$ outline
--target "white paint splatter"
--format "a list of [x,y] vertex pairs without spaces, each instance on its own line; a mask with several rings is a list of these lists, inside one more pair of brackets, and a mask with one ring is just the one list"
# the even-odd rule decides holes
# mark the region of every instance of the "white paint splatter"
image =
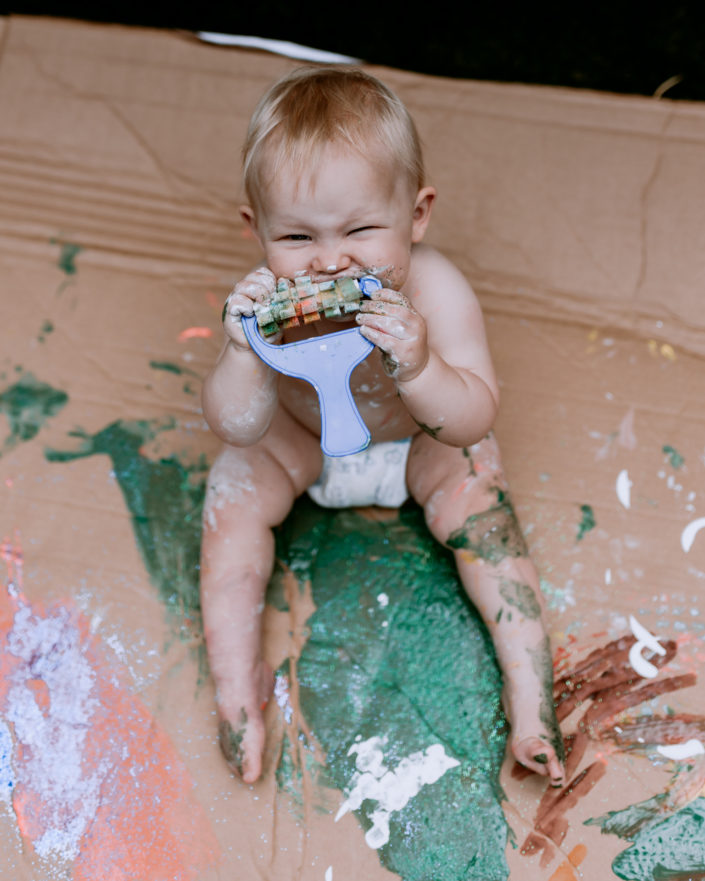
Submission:
[[688,553],[692,546],[695,538],[698,532],[705,527],[705,517],[701,517],[688,524],[682,532],[681,537],[681,545],[685,553]]
[[373,849],[381,848],[389,839],[389,822],[391,814],[402,809],[423,787],[436,782],[450,769],[459,765],[459,761],[446,755],[443,745],[436,744],[402,759],[394,770],[388,769],[384,762],[383,748],[387,739],[376,736],[352,745],[347,755],[357,754],[356,765],[357,771],[350,780],[350,793],[340,808],[335,818],[336,822],[347,813],[359,809],[364,800],[377,801],[378,807],[371,813],[372,826],[365,835],[366,844]]
[[699,739],[691,739],[686,742],[678,744],[657,747],[657,751],[665,757],[671,759],[678,760],[682,760],[693,756],[705,754],[705,748]]
[[274,696],[277,704],[282,711],[287,724],[291,723],[293,716],[293,708],[290,701],[289,685],[288,680],[284,675],[277,675],[275,679],[274,692]]
[[618,443],[622,446],[628,449],[634,449],[638,445],[634,431],[634,408],[630,408],[620,424],[618,438]]
[[[13,670],[7,697],[6,719],[13,724],[15,738],[24,755],[19,783],[38,795],[43,806],[45,833],[32,843],[42,858],[73,860],[78,856],[82,837],[91,826],[101,801],[101,786],[109,768],[99,764],[90,775],[85,772],[83,751],[92,716],[100,704],[93,694],[95,674],[82,649],[80,633],[66,609],[55,610],[45,618],[37,617],[28,606],[20,606],[7,639],[7,650],[20,661]],[[46,700],[38,700],[32,685],[40,680],[46,688]]]
[[329,866],[326,871],[325,874],[325,881],[333,881],[333,873],[332,866]]
[[14,782],[14,776],[12,766],[12,756],[13,746],[12,737],[9,729],[0,719],[0,803],[4,803],[7,807],[10,804]]
[[389,603],[389,596],[383,592],[377,595],[377,600],[380,606],[384,609]]
[[616,483],[616,490],[617,496],[621,504],[627,509],[629,509],[631,504],[630,491],[633,484],[629,477],[627,469],[623,469],[618,475]]
[[629,654],[629,662],[637,674],[645,678],[655,678],[658,674],[658,668],[641,655],[644,648],[664,657],[666,651],[654,636],[636,620],[631,614],[629,620],[630,628],[637,641],[631,648]]

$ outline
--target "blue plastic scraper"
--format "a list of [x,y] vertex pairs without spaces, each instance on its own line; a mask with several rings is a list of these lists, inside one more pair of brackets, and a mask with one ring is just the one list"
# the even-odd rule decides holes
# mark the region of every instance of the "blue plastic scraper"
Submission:
[[[369,445],[371,435],[357,408],[350,387],[350,377],[354,368],[366,358],[374,348],[374,344],[365,338],[357,327],[282,345],[269,344],[261,335],[256,316],[243,317],[242,323],[244,332],[253,351],[267,364],[280,373],[305,380],[313,385],[318,395],[321,417],[321,449],[328,456],[343,456],[362,451]],[[369,296],[373,291],[382,288],[381,282],[374,276],[365,276],[358,280],[363,295]]]

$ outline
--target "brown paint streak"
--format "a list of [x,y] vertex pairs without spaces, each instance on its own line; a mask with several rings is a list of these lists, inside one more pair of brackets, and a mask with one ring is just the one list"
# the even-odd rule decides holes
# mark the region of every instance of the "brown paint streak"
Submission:
[[[636,641],[635,637],[629,636],[609,643],[605,646],[590,653],[587,658],[555,683],[554,690],[557,716],[560,722],[569,715],[574,709],[597,693],[623,685],[631,686],[642,679],[633,669],[629,663],[629,651]],[[660,669],[675,657],[678,648],[674,640],[663,643],[666,655],[645,655],[650,662]]]
[[601,739],[602,731],[594,729],[601,727],[603,721],[611,718],[620,712],[661,695],[683,688],[693,686],[696,682],[695,674],[690,673],[661,680],[653,680],[646,685],[634,691],[619,686],[595,698],[596,703],[586,711],[579,723],[580,730],[587,730],[594,739]]
[[[559,722],[585,703],[588,707],[578,723],[576,732],[566,737],[566,776],[570,782],[562,789],[548,788],[539,802],[532,831],[527,837],[520,852],[527,855],[542,852],[541,864],[544,868],[555,857],[555,850],[565,838],[569,825],[564,815],[578,804],[604,776],[607,770],[607,761],[594,761],[577,774],[589,742],[610,740],[626,750],[637,744],[681,743],[692,737],[702,738],[705,727],[705,717],[683,714],[668,717],[654,716],[609,727],[605,724],[624,711],[654,698],[696,684],[696,675],[691,673],[646,682],[629,664],[629,651],[637,640],[630,634],[593,651],[554,683],[554,699]],[[705,780],[705,761],[701,767],[697,766],[672,790],[670,802],[680,803],[688,800],[700,791]],[[661,643],[666,652],[663,656],[644,653],[644,657],[660,670],[676,656],[677,644],[673,641]],[[557,881],[574,877],[570,863],[563,863],[554,874]],[[517,765],[511,775],[520,778],[529,773]]]

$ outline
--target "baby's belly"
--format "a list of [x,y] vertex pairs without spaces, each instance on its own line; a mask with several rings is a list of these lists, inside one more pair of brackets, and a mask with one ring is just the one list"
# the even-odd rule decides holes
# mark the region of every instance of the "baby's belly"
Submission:
[[[366,369],[364,363],[354,371],[351,383],[355,402],[362,418],[371,434],[372,442],[398,440],[419,432],[419,427],[411,418],[397,395],[394,383],[381,371]],[[290,415],[317,436],[321,435],[320,414],[317,394],[311,383],[281,375],[279,389],[280,402]]]

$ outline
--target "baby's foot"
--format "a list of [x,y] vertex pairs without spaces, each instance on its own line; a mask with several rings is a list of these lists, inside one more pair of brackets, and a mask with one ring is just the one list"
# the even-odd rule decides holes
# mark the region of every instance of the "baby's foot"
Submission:
[[218,699],[220,747],[232,771],[242,778],[245,783],[254,783],[261,776],[265,739],[265,730],[263,712],[272,690],[273,680],[272,670],[262,661],[254,682],[242,683],[246,686],[241,698],[237,699],[233,693],[226,693],[221,683]]
[[565,759],[563,741],[552,704],[547,708],[542,703],[539,708],[534,701],[521,698],[516,695],[510,696],[506,688],[502,700],[512,730],[511,749],[516,760],[526,768],[549,779],[553,787],[561,787],[565,781],[564,763]]

